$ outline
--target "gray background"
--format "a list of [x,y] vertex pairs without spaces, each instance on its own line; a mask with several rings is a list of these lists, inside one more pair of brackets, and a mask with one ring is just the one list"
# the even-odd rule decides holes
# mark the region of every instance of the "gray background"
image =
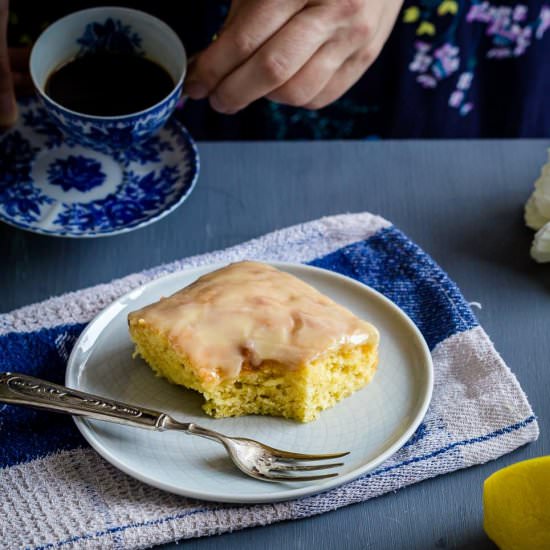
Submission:
[[522,209],[546,156],[547,140],[496,141],[205,143],[199,144],[202,163],[199,183],[187,202],[164,220],[130,234],[91,240],[60,239],[31,234],[0,224],[0,253],[4,263],[0,272],[0,310],[4,312],[64,292],[107,281],[164,262],[229,246],[278,228],[332,214],[367,210],[385,216],[428,252],[460,286],[467,300],[482,303],[477,317],[521,383],[540,421],[541,435],[538,441],[494,462],[426,481],[392,494],[309,519],[285,523],[182,543],[186,548],[299,549],[350,548],[495,548],[482,532],[482,482],[488,475],[509,463],[550,452],[548,390],[550,379],[550,265],[542,266],[530,260],[528,253],[533,232],[523,226]]

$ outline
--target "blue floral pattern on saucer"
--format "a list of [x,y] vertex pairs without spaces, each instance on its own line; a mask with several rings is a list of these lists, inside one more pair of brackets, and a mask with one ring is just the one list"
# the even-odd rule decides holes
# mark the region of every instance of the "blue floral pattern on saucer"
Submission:
[[148,141],[136,143],[115,153],[83,147],[61,133],[51,122],[44,108],[35,100],[20,102],[20,117],[17,125],[0,138],[0,219],[19,228],[50,235],[72,237],[94,237],[126,232],[149,224],[171,212],[185,200],[192,190],[198,177],[199,165],[198,152],[192,139],[182,125],[173,120]]
[[102,166],[97,160],[79,155],[75,156],[69,155],[66,159],[62,158],[58,158],[49,165],[47,173],[49,182],[55,185],[60,185],[64,191],[68,191],[73,188],[84,192],[89,190],[104,183],[106,176],[101,170]]

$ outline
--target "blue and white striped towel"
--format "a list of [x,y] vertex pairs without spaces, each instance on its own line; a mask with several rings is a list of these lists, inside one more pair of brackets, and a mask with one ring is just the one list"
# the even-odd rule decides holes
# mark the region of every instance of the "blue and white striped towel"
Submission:
[[492,460],[538,437],[538,426],[532,410],[514,375],[501,359],[456,286],[431,259],[388,221],[366,213],[331,217],[278,231],[226,250],[187,259],[78,292],[71,293],[0,316],[0,371],[15,370],[62,383],[67,358],[73,343],[88,321],[115,298],[155,277],[184,268],[249,258],[310,263],[330,269],[367,283],[393,300],[414,320],[424,335],[432,352],[435,369],[434,398],[424,421],[409,443],[376,470],[348,484],[319,495],[276,504],[238,506],[199,502],[159,491],[120,473],[88,447],[68,416],[42,414],[23,408],[4,406],[0,411],[0,537],[4,547],[141,548],[174,540],[209,535],[282,520],[302,518],[361,501],[437,475]]

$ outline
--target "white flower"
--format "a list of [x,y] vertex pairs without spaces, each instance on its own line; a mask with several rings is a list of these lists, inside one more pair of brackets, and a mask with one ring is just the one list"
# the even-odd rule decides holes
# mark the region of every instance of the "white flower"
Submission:
[[550,262],[550,222],[549,222],[536,232],[531,249],[531,255],[534,260],[540,263]]
[[[550,222],[550,160],[542,169],[540,178],[535,183],[535,189],[525,205],[525,210],[524,217],[526,225],[531,228],[537,230],[541,229],[543,225]],[[549,157],[550,159],[550,150]]]

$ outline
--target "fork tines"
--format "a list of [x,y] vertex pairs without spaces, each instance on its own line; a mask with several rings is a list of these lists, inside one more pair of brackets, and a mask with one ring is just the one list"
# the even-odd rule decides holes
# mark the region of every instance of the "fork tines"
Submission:
[[300,461],[306,461],[327,460],[340,458],[349,454],[349,452],[328,454],[307,454],[295,453],[273,449],[273,454],[277,460],[271,464],[266,477],[275,481],[310,481],[326,479],[335,477],[339,475],[337,472],[333,473],[306,476],[288,475],[283,475],[294,472],[313,471],[324,470],[343,466],[344,462],[317,464],[319,465],[307,465],[296,463]]

